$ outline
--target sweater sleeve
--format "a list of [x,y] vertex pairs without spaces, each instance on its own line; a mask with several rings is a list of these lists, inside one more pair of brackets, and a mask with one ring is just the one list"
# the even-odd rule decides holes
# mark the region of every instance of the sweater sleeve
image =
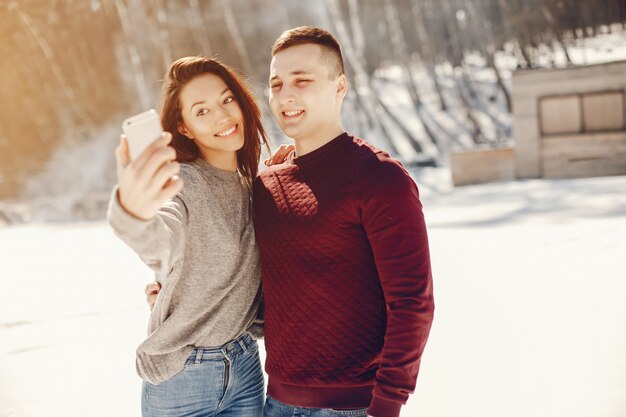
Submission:
[[403,167],[397,162],[389,158],[382,157],[373,164],[368,163],[363,175],[358,180],[357,198],[361,212],[361,221],[371,246],[387,307],[387,324],[379,367],[374,384],[373,397],[367,414],[377,417],[398,417],[401,408],[415,388],[421,358],[430,330],[434,312],[433,291],[429,250],[426,228],[417,186]]
[[180,194],[165,203],[153,218],[146,221],[135,217],[126,211],[120,204],[119,199],[118,186],[115,186],[110,202],[107,217],[116,235],[135,251],[146,265],[154,270],[158,279],[163,280],[168,276],[175,263],[182,255],[184,249],[188,216],[187,208]]

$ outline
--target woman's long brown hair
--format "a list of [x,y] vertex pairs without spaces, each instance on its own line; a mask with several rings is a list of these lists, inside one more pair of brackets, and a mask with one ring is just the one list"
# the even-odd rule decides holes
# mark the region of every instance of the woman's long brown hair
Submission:
[[243,114],[244,134],[244,144],[241,149],[237,151],[237,162],[239,172],[250,186],[258,173],[258,168],[262,145],[268,146],[267,136],[261,123],[261,113],[259,108],[244,81],[233,69],[215,59],[201,56],[193,56],[179,59],[172,63],[165,77],[163,85],[161,121],[164,129],[173,135],[171,146],[176,150],[177,162],[190,162],[200,157],[200,150],[194,141],[187,138],[178,131],[179,124],[183,122],[181,111],[180,98],[181,91],[186,84],[199,75],[210,73],[216,75],[222,79],[231,90]]

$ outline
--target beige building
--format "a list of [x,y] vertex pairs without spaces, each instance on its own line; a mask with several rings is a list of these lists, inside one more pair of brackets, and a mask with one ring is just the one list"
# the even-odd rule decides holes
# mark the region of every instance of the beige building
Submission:
[[458,185],[516,178],[562,178],[616,175],[626,175],[626,60],[608,63],[557,69],[535,69],[515,72],[512,79],[513,125],[514,148],[458,153],[450,156],[454,183]]

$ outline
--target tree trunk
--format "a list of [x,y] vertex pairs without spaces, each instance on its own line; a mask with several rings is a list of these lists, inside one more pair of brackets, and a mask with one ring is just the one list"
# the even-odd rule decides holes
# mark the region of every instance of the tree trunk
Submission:
[[420,43],[424,52],[422,55],[422,64],[426,67],[435,88],[439,101],[439,106],[442,111],[447,111],[447,106],[443,96],[442,88],[439,82],[435,67],[436,67],[436,59],[427,31],[425,30],[426,24],[420,3],[420,0],[411,0],[411,10],[415,23],[416,31]]
[[253,74],[253,68],[246,48],[246,44],[242,36],[237,23],[235,19],[233,11],[231,7],[232,2],[229,0],[220,0],[221,7],[224,15],[226,25],[232,40],[239,55],[242,63],[243,69],[246,74]]
[[121,25],[125,40],[124,43],[126,47],[135,81],[135,86],[142,109],[148,109],[152,107],[151,101],[150,99],[151,95],[146,82],[145,76],[143,72],[143,68],[139,51],[134,40],[134,36],[132,32],[132,25],[129,18],[127,8],[123,0],[115,0],[115,4]]
[[375,91],[372,85],[371,80],[364,70],[364,66],[352,45],[351,39],[346,29],[341,16],[337,0],[326,0],[327,7],[330,17],[342,46],[342,50],[347,63],[351,66],[355,76],[355,93],[361,94],[359,85],[368,86],[369,94],[363,98],[362,103],[368,114],[370,119],[373,123],[376,130],[380,131],[386,141],[390,151],[398,156],[398,151],[388,132],[379,118],[376,112],[376,103],[372,97]]
[[365,40],[363,35],[363,31],[360,23],[361,19],[359,13],[358,0],[348,0],[348,8],[350,19],[352,31],[352,36],[355,52],[359,57],[363,57],[365,52]]
[[200,53],[208,56],[212,55],[212,50],[209,38],[209,34],[204,23],[202,11],[199,4],[199,0],[189,0],[189,7],[190,7],[188,15],[190,16],[193,37],[200,48]]
[[411,61],[408,52],[397,9],[394,0],[384,0],[384,6],[385,16],[390,35],[395,58],[399,62],[405,73],[406,81],[406,87],[411,97],[415,107],[417,109],[422,105],[417,86],[413,78],[411,66]]
[[167,19],[168,12],[166,0],[157,0],[156,2],[158,27],[159,37],[164,69],[169,68],[173,61],[173,56],[171,46],[169,29]]
[[50,45],[44,36],[42,36],[39,30],[25,10],[18,6],[17,1],[11,5],[17,13],[23,25],[43,54],[54,76],[58,83],[61,90],[61,94],[65,97],[67,108],[72,109],[74,114],[78,117],[79,121],[87,125],[90,119],[80,107],[76,105],[76,100],[72,85],[68,83],[62,70]]
[[572,61],[570,57],[566,46],[562,38],[561,33],[561,29],[555,20],[551,12],[548,7],[542,5],[541,9],[545,19],[548,23],[551,28],[554,35],[562,49],[567,61],[568,65],[572,65]]
[[439,82],[438,77],[434,63],[427,63],[427,69],[434,84],[437,94],[439,101],[440,107],[439,105],[441,111],[447,111],[448,107],[445,101],[442,88]]
[[499,70],[495,64],[495,59],[493,51],[487,51],[487,56],[486,54],[487,62],[488,66],[492,68],[496,76],[497,83],[505,98],[507,109],[510,114],[512,111],[512,104],[510,94],[503,81]]
[[[480,144],[485,142],[485,139],[479,124],[475,117],[473,116],[471,103],[465,94],[464,87],[458,77],[455,74],[455,78],[460,99],[464,108],[466,117],[471,127],[471,137],[475,144]],[[466,80],[463,77],[462,80]]]

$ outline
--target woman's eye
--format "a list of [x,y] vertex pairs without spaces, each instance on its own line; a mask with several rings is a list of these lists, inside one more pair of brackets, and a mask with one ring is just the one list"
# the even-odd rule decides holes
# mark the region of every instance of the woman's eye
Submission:
[[228,97],[224,100],[224,104],[228,104],[236,100],[235,99],[233,96],[230,96]]
[[202,108],[204,109],[199,109],[197,113],[196,112],[196,116],[200,116],[204,115],[208,113],[208,109],[206,109]]

